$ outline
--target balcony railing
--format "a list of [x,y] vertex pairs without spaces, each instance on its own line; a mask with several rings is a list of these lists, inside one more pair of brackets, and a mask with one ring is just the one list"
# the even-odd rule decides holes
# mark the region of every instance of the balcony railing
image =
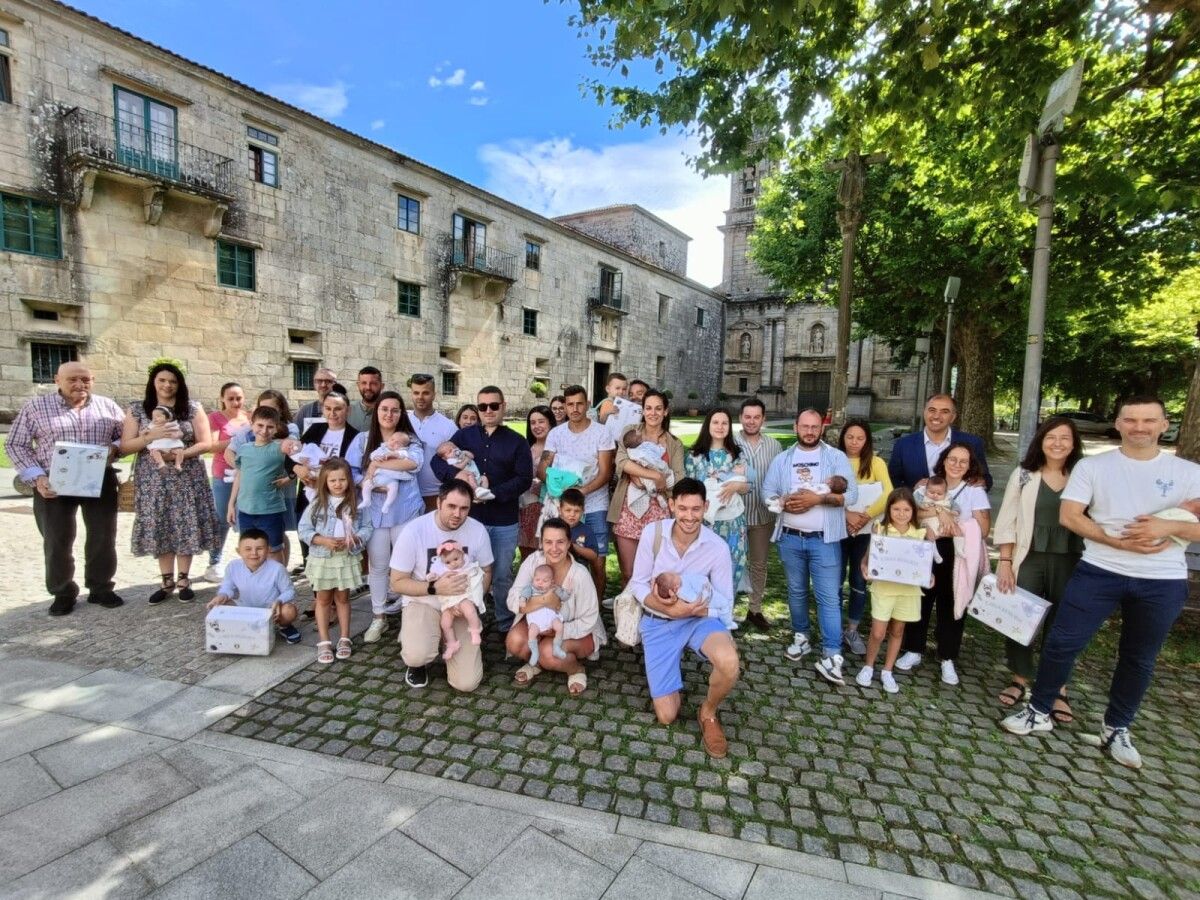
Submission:
[[514,254],[508,253],[464,239],[451,240],[451,263],[452,267],[478,274],[489,276],[513,283],[517,276],[518,257]]
[[173,136],[147,130],[139,125],[115,119],[76,107],[63,114],[63,122],[67,159],[73,163],[93,164],[110,171],[123,171],[200,193],[230,198],[234,196],[234,160],[179,141]]
[[602,290],[588,298],[588,308],[626,313],[629,311],[628,302],[621,290]]

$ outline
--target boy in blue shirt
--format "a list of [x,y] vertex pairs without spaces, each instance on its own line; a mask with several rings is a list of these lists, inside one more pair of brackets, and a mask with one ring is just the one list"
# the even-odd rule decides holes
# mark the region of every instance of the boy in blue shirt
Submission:
[[242,444],[237,450],[235,462],[237,470],[231,493],[228,511],[228,523],[242,533],[249,529],[259,529],[267,533],[270,557],[282,564],[285,535],[285,501],[279,489],[290,481],[284,466],[284,456],[280,441],[276,440],[280,423],[280,415],[272,407],[260,406],[252,413],[251,426],[254,437],[253,443]]
[[206,607],[210,610],[216,606],[229,605],[272,609],[274,622],[281,637],[291,644],[300,643],[301,635],[293,624],[297,616],[294,587],[283,564],[269,557],[267,532],[256,528],[248,528],[240,534],[237,546],[238,558],[228,565],[217,593]]
[[559,501],[559,514],[570,528],[570,549],[573,556],[593,573],[599,561],[599,546],[591,529],[584,520],[585,498],[582,492],[576,488],[571,488],[564,491]]

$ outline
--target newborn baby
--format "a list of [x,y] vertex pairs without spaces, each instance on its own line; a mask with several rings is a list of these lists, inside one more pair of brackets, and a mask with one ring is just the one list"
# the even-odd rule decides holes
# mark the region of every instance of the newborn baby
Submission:
[[[305,466],[314,473],[319,469],[326,458],[324,452],[319,445],[311,443],[302,444],[297,438],[286,438],[281,443],[281,450],[286,455],[296,464]],[[304,491],[307,499],[311,504],[316,498],[316,488],[305,484]]]
[[480,616],[485,610],[483,595],[483,572],[478,564],[467,559],[463,546],[458,541],[448,540],[439,545],[428,569],[427,580],[432,582],[449,573],[461,573],[468,576],[468,591],[464,594],[437,597],[441,604],[440,624],[445,642],[443,659],[448,661],[460,650],[461,644],[456,638],[453,627],[457,612],[466,620],[472,644],[480,646],[482,629]]
[[[953,536],[955,555],[961,557],[965,555],[966,542],[957,523],[958,509],[948,495],[948,484],[944,478],[936,475],[928,478],[924,486],[914,491],[914,498],[918,505],[919,525],[927,530],[935,538]],[[920,515],[924,510],[933,509],[933,515]],[[935,553],[935,560],[940,562],[940,555]]]
[[[185,448],[184,442],[178,437],[164,438],[151,441],[147,445],[148,454],[160,470],[166,468],[167,464],[163,456],[163,451],[178,451]],[[151,412],[151,419],[152,425],[167,425],[175,422],[176,418],[173,411],[168,407],[159,405]],[[180,452],[174,452],[174,467],[177,471],[181,471],[184,460]]]
[[[826,495],[832,493],[845,493],[848,487],[848,482],[843,476],[833,475],[824,483],[815,483],[808,485],[803,489],[819,495]],[[768,497],[765,503],[766,508],[772,513],[779,514],[783,512],[783,497],[777,496]]]
[[732,617],[733,600],[718,593],[706,577],[695,573],[662,572],[654,580],[656,594],[661,599],[669,599],[673,593],[682,601],[688,603],[707,602],[709,606],[708,617],[719,619],[728,630],[735,630],[737,626]]
[[[548,631],[553,633],[552,651],[554,656],[561,659],[567,657],[562,645],[563,620],[560,611],[548,606],[542,606],[524,615],[528,626],[528,644],[530,652],[529,666],[537,666],[539,659],[539,638]],[[522,612],[530,600],[552,594],[564,603],[569,596],[565,590],[554,585],[554,571],[549,565],[544,564],[536,567],[533,573],[532,582],[521,590],[520,608]]]
[[[363,495],[362,504],[365,509],[371,505],[375,488],[383,488],[385,492],[384,502],[381,507],[381,512],[386,514],[395,503],[401,482],[413,480],[413,471],[406,471],[378,468],[372,476],[364,476],[361,484]],[[369,459],[373,461],[406,460],[413,461],[408,449],[411,443],[411,436],[398,429],[382,444],[369,455]]]
[[[1167,520],[1194,523],[1200,522],[1200,498],[1182,501],[1179,506],[1165,509],[1153,514],[1153,517]],[[1174,541],[1181,547],[1185,548],[1191,543],[1186,539],[1179,536],[1171,535],[1170,540]]]
[[437,455],[460,472],[459,479],[465,481],[473,488],[475,500],[484,501],[494,499],[494,493],[490,491],[487,478],[483,476],[474,461],[473,454],[459,448],[452,441],[445,441],[437,447]]
[[[637,429],[629,429],[621,439],[630,460],[640,466],[651,469],[664,475],[668,492],[674,485],[675,479],[673,471],[663,458],[663,451],[661,446],[644,438]],[[641,486],[630,481],[627,490],[627,504],[631,512],[640,519],[645,515],[651,502],[657,502],[663,510],[667,508],[667,500],[652,481],[641,479]]]

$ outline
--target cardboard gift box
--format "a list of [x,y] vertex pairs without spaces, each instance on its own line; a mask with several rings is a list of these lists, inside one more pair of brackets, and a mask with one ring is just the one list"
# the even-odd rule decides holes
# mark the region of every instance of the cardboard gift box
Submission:
[[243,607],[224,605],[209,610],[205,620],[205,644],[207,652],[214,653],[267,656],[272,652],[275,642],[276,630],[272,621],[272,610],[267,608]]
[[868,581],[885,581],[918,586],[924,588],[931,587],[934,544],[928,540],[872,535],[870,542],[867,573]]
[[98,445],[59,441],[53,447],[49,475],[50,487],[59,495],[94,498],[99,497],[102,491],[105,473],[108,467],[110,447]]
[[1012,593],[1003,593],[998,589],[996,576],[988,573],[981,581],[968,607],[968,613],[981,622],[1023,645],[1028,646],[1036,635],[1050,608],[1050,602],[1017,586]]

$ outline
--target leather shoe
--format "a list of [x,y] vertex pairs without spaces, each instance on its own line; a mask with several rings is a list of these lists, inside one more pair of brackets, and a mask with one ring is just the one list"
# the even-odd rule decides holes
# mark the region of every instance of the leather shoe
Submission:
[[54,599],[49,609],[49,615],[54,616],[64,616],[70,614],[73,610],[76,602],[75,598],[67,596],[59,596]]
[[106,594],[89,594],[87,603],[96,604],[109,609],[118,607],[124,604],[123,599],[115,593],[110,592]]
[[745,623],[753,627],[760,632],[768,632],[772,627],[772,623],[765,616],[762,612],[749,612],[745,619]]
[[698,720],[701,731],[702,744],[706,752],[710,757],[718,759],[726,757],[728,747],[728,743],[721,726],[715,715],[706,717],[701,709],[698,713]]

